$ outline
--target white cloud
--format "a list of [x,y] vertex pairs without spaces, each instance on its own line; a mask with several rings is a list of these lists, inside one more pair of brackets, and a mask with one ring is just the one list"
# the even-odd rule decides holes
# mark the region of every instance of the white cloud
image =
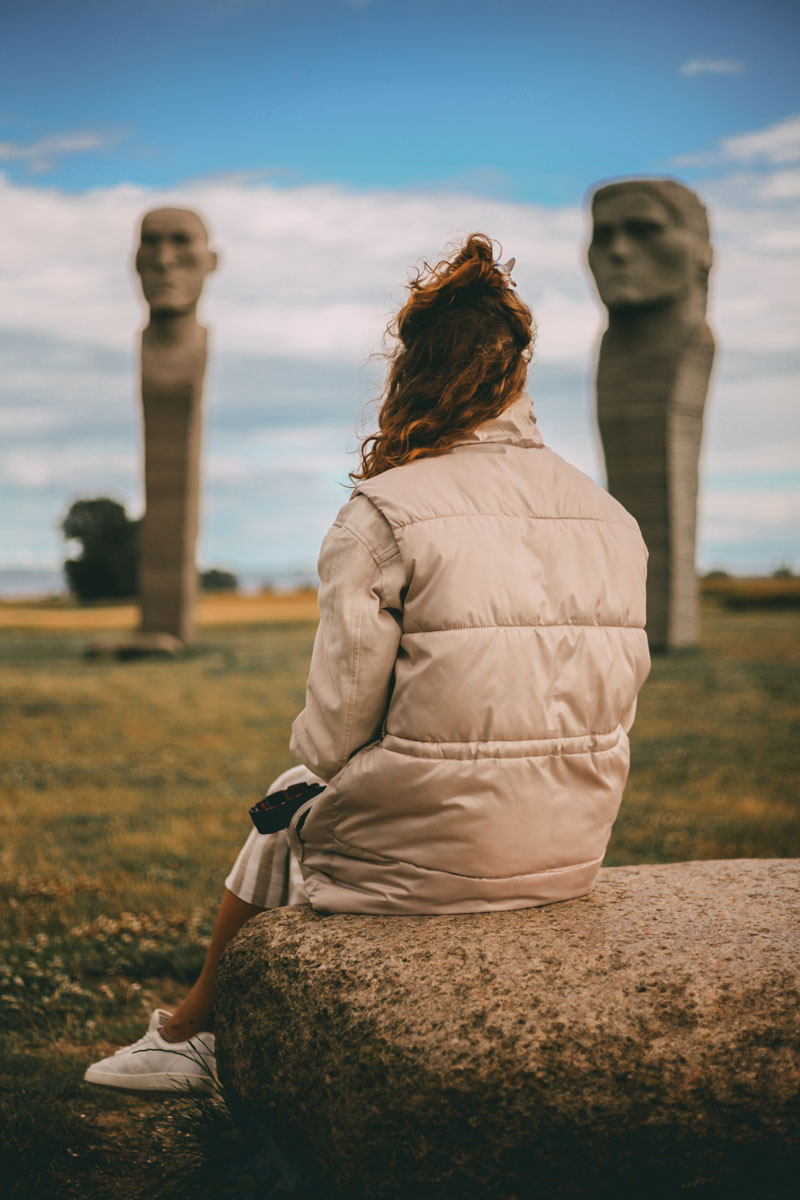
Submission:
[[791,117],[776,123],[764,129],[723,139],[720,144],[724,157],[729,160],[747,162],[762,160],[772,164],[782,164],[800,161],[800,114],[796,114]]
[[713,486],[728,486],[731,479],[740,478],[765,487],[772,486],[776,475],[800,474],[800,413],[798,409],[798,374],[797,370],[771,376],[765,371],[749,371],[738,379],[730,360],[732,348],[722,346],[718,352],[717,377],[713,380],[705,416],[704,445],[702,461],[703,475]]
[[699,74],[738,74],[747,70],[744,64],[737,60],[727,59],[694,59],[683,63],[679,69],[680,73],[687,76],[693,76]]
[[[341,501],[354,422],[365,397],[360,363],[381,345],[383,330],[402,299],[409,267],[434,258],[467,231],[480,228],[502,241],[504,256],[516,255],[515,280],[537,319],[539,335],[532,385],[545,440],[588,473],[603,478],[591,408],[593,359],[604,318],[584,262],[589,220],[579,206],[535,206],[454,193],[356,192],[328,185],[292,187],[237,176],[194,181],[167,193],[126,184],[74,196],[41,187],[15,185],[0,178],[0,224],[15,231],[5,254],[0,299],[5,407],[0,409],[0,484],[25,517],[3,527],[3,557],[17,560],[34,544],[43,562],[60,556],[56,519],[73,496],[109,491],[135,507],[139,502],[138,419],[134,383],[135,337],[144,315],[131,265],[137,221],[146,209],[170,202],[195,208],[206,217],[222,261],[204,296],[204,318],[212,329],[203,559],[241,565],[281,561],[312,562],[320,533]],[[705,562],[735,564],[737,521],[746,507],[758,520],[745,528],[771,530],[772,545],[792,544],[796,511],[774,483],[775,472],[788,473],[800,452],[798,342],[800,291],[798,286],[800,173],[788,163],[800,117],[722,142],[730,169],[700,188],[710,211],[715,254],[709,315],[719,349],[706,420],[701,553]]]
[[[52,419],[51,410],[44,408],[30,408],[26,406],[11,406],[0,410],[0,436],[10,439],[16,436],[47,433],[52,427]],[[41,381],[41,375],[32,370],[27,377],[34,387]]]
[[134,449],[111,449],[107,446],[73,445],[60,446],[56,451],[50,448],[42,450],[33,449],[13,450],[3,455],[0,461],[0,481],[7,486],[14,485],[22,490],[52,489],[55,485],[70,490],[83,487],[87,478],[91,478],[94,487],[101,491],[114,488],[120,479],[129,479],[135,474],[136,458]]
[[[207,217],[222,258],[218,273],[208,280],[203,308],[217,346],[232,354],[357,363],[379,348],[385,326],[401,300],[409,268],[424,258],[436,258],[447,243],[478,227],[494,234],[517,259],[516,280],[538,319],[538,360],[582,367],[601,318],[582,259],[587,235],[587,219],[577,206],[557,209],[466,196],[404,193],[355,193],[329,186],[290,188],[228,179],[195,182],[167,194],[126,185],[77,196],[0,181],[0,222],[16,231],[7,252],[0,306],[0,329],[50,338],[64,345],[130,353],[144,315],[131,267],[135,227],[143,210],[168,201],[194,206]],[[793,258],[798,246],[798,222],[791,206],[776,210],[772,198],[789,199],[798,183],[779,170],[772,176],[717,182],[706,187],[717,249],[713,319],[725,326],[725,342],[753,351],[795,347],[795,321],[800,320]]]
[[206,477],[211,483],[234,484],[243,488],[258,488],[267,476],[271,478],[289,475],[321,477],[337,479],[345,478],[350,465],[344,446],[340,426],[316,426],[309,428],[304,426],[260,431],[248,437],[246,444],[227,438],[218,438],[216,447],[210,448],[206,465]]
[[522,294],[539,310],[540,352],[559,358],[579,356],[592,314],[578,257],[586,228],[579,208],[551,209],[457,195],[400,193],[355,193],[331,186],[289,188],[224,179],[199,181],[164,194],[128,185],[72,196],[40,188],[0,184],[0,219],[17,233],[6,260],[6,286],[0,302],[0,327],[51,336],[70,343],[126,350],[143,315],[131,269],[135,227],[143,211],[167,202],[184,204],[206,214],[222,259],[219,272],[207,282],[206,309],[217,343],[239,353],[359,361],[379,346],[386,323],[398,306],[409,268],[424,258],[436,259],[447,243],[478,227],[493,233],[519,261],[515,275]]
[[31,172],[37,174],[52,169],[56,158],[66,155],[84,153],[108,148],[120,139],[118,135],[88,131],[83,131],[49,136],[29,144],[5,140],[0,142],[0,161],[24,161]]
[[[800,523],[800,488],[791,491],[768,490],[757,492],[745,490],[722,490],[707,493],[700,501],[700,524],[706,537],[720,543],[734,543],[743,539],[751,540],[767,533],[773,528],[798,527]],[[789,544],[789,549],[796,549],[796,545]]]
[[673,161],[676,167],[697,167],[736,164],[779,166],[800,161],[800,114],[795,114],[763,129],[721,139],[716,150],[680,156]]
[[800,200],[800,168],[775,171],[755,184],[758,199],[764,202]]

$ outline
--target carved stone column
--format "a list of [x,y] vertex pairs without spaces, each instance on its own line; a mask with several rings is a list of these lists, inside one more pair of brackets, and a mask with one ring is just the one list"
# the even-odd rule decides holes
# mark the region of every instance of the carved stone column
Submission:
[[169,634],[187,645],[193,638],[197,587],[196,544],[198,530],[203,409],[202,397],[207,348],[207,331],[197,323],[196,309],[206,275],[217,267],[217,255],[209,249],[207,231],[197,214],[181,209],[158,209],[145,215],[135,264],[150,311],[150,320],[141,337],[141,390],[144,426],[145,489],[146,507],[142,530],[139,578],[142,635]]
[[145,481],[146,505],[142,528],[139,579],[142,633],[170,633],[187,645],[193,640],[197,585],[196,546],[199,519],[200,469],[203,414],[202,394],[206,357],[206,331],[199,328],[196,347],[160,347],[142,339],[141,386],[144,427]]
[[597,375],[597,413],[606,466],[608,489],[638,521],[649,552],[647,594],[647,633],[652,650],[692,646],[698,639],[698,591],[695,563],[698,468],[705,402],[714,354],[714,340],[704,318],[711,254],[706,211],[692,192],[671,180],[631,180],[599,188],[593,199],[594,229],[588,258],[602,299],[609,311],[609,323],[601,344]]

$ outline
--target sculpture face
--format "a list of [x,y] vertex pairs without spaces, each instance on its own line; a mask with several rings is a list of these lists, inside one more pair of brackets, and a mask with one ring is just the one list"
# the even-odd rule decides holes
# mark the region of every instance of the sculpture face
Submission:
[[141,278],[142,288],[153,317],[174,316],[195,311],[206,276],[217,267],[217,255],[209,249],[207,232],[200,218],[189,210],[165,208],[147,213],[142,221],[140,243],[136,258],[136,269]]
[[678,224],[669,209],[653,196],[644,191],[630,190],[599,198],[593,208],[593,235],[588,255],[589,263],[602,301],[610,309],[663,304],[687,296],[696,285],[695,238],[690,230]]

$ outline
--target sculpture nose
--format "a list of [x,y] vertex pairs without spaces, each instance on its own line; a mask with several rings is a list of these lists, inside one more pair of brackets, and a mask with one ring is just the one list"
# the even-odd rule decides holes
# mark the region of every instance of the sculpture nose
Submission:
[[165,270],[174,264],[176,258],[174,248],[167,242],[160,242],[155,250],[154,259],[154,263],[159,270]]
[[611,260],[618,263],[629,260],[631,256],[631,245],[630,240],[622,231],[618,231],[612,237],[608,247],[608,253]]

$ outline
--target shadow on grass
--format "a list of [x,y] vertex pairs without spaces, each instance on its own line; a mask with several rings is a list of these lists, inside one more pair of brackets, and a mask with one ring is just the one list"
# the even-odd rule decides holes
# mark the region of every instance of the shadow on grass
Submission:
[[3,1054],[0,1069],[6,1083],[0,1094],[0,1190],[4,1200],[222,1200],[227,1197],[250,1200],[333,1200],[329,1193],[309,1182],[307,1174],[290,1164],[267,1132],[234,1123],[222,1096],[149,1097],[90,1087],[80,1078],[88,1056],[74,1050],[69,1054],[62,1042],[54,1047],[54,1061],[34,1063],[28,1048]]

